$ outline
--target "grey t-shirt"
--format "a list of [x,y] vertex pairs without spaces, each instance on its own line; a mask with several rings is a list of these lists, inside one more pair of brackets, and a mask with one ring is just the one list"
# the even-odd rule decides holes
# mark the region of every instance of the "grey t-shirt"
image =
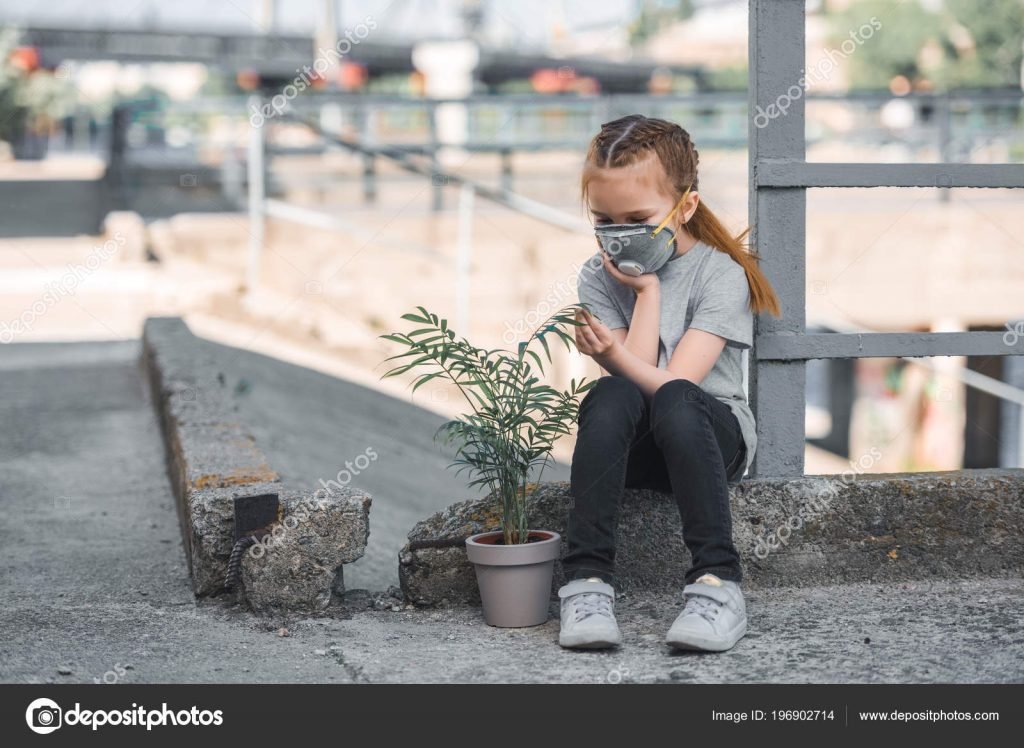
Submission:
[[[703,389],[728,405],[737,418],[747,450],[744,468],[734,482],[749,469],[756,449],[755,420],[748,404],[744,383],[743,351],[752,346],[753,316],[749,308],[749,284],[742,266],[725,253],[699,241],[683,255],[674,255],[657,273],[661,286],[660,334],[658,368],[665,368],[683,334],[690,326],[726,338],[726,344],[715,364],[700,384]],[[629,327],[636,298],[634,291],[608,275],[601,262],[599,251],[582,266],[577,278],[577,288],[580,301],[586,303],[609,329]]]

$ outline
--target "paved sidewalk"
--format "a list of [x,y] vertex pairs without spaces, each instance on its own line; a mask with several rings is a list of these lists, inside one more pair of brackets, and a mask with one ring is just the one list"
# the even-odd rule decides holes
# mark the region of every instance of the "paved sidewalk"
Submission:
[[557,618],[531,629],[503,630],[484,625],[479,609],[415,610],[380,592],[353,590],[325,616],[294,621],[259,619],[222,602],[196,604],[191,594],[159,433],[139,374],[137,342],[91,344],[19,344],[0,348],[4,393],[0,408],[0,540],[6,555],[0,586],[4,606],[0,612],[0,682],[440,682],[1024,682],[1024,580],[985,579],[886,586],[866,585],[759,591],[748,595],[751,631],[733,651],[720,655],[670,654],[660,640],[677,612],[677,601],[639,596],[622,598],[618,609],[626,644],[616,652],[569,652],[557,647]]
[[373,682],[541,682],[550,683],[697,682],[1024,682],[1024,580],[979,580],[968,582],[845,586],[759,591],[747,594],[749,633],[734,649],[724,654],[672,653],[662,640],[679,609],[676,601],[662,597],[622,597],[616,608],[625,643],[617,650],[601,652],[567,651],[557,646],[557,615],[543,626],[513,630],[494,629],[483,623],[479,609],[465,608],[442,611],[405,611],[386,616],[361,613],[343,622],[307,621],[299,631],[324,645],[341,643],[345,662],[362,680]]

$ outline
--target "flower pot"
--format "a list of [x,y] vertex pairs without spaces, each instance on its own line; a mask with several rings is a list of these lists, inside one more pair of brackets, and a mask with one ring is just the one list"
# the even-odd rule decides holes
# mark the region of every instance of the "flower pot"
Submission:
[[524,544],[506,545],[502,544],[503,532],[497,531],[476,534],[466,539],[467,554],[470,561],[474,564],[486,622],[495,627],[524,627],[542,624],[548,620],[554,561],[560,553],[560,534],[548,531],[530,530],[529,537],[536,539]]

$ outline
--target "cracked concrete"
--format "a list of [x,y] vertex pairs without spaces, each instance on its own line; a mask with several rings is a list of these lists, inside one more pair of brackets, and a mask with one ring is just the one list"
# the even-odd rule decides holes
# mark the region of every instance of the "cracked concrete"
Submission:
[[[235,508],[237,499],[265,493],[279,494],[281,503],[277,521],[267,528],[276,541],[273,551],[256,559],[246,552],[242,565],[245,597],[255,610],[323,610],[335,591],[344,591],[342,565],[362,557],[366,545],[371,497],[350,487],[321,491],[309,497],[282,482],[240,420],[215,356],[193,335],[181,317],[155,317],[145,321],[142,362],[151,385],[150,396],[155,402],[167,452],[172,486],[177,500],[193,589],[199,597],[222,594],[235,536]],[[319,509],[310,516],[300,508],[309,502]]]
[[177,682],[651,682],[1024,682],[1024,580],[979,578],[752,590],[747,594],[751,631],[732,651],[720,655],[670,654],[660,639],[679,607],[671,595],[626,594],[617,606],[625,640],[620,650],[576,653],[557,647],[557,619],[535,628],[512,630],[487,627],[477,607],[411,608],[386,593],[352,589],[317,617],[258,618],[231,603],[193,599],[159,432],[138,368],[138,342],[87,344],[20,344],[3,346],[0,361],[6,396],[0,403],[0,502],[0,540],[7,554],[0,590],[6,603],[0,613],[0,681],[7,682]]

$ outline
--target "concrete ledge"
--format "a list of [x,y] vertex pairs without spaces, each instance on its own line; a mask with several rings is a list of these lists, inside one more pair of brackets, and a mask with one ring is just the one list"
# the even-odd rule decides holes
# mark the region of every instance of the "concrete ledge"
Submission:
[[[932,473],[908,473],[858,477],[816,476],[797,479],[763,479],[743,481],[731,490],[734,538],[743,559],[746,587],[806,586],[850,582],[884,582],[934,577],[1019,576],[1024,570],[1024,470],[969,470]],[[498,502],[489,498],[458,503],[414,526],[399,557],[401,586],[407,600],[420,605],[479,602],[473,568],[467,560],[462,541],[471,534],[499,528]],[[682,541],[681,524],[673,496],[647,490],[626,490],[622,502],[616,564],[620,590],[668,591],[681,589],[690,556]],[[564,533],[572,500],[568,482],[543,483],[531,494],[531,527]],[[553,591],[565,581],[557,561]]]
[[[307,612],[324,608],[333,591],[343,591],[341,566],[362,556],[367,540],[370,497],[358,491],[305,493],[287,490],[241,423],[226,391],[226,384],[214,358],[180,318],[151,318],[146,321],[143,339],[143,360],[167,449],[169,473],[177,504],[193,589],[197,597],[221,594],[234,539],[234,500],[238,497],[277,492],[282,505],[275,531],[285,543],[258,563],[242,563],[246,598],[256,612],[297,610]],[[310,519],[299,507],[315,500],[318,510]],[[286,575],[281,564],[291,570]]]
[[259,546],[250,547],[242,559],[242,577],[248,601],[256,612],[272,614],[286,612],[315,613],[329,606],[332,593],[344,592],[343,564],[352,562],[362,556],[368,539],[370,498],[367,494],[347,488],[327,497],[323,488],[314,493],[293,492],[280,494],[284,517]]

